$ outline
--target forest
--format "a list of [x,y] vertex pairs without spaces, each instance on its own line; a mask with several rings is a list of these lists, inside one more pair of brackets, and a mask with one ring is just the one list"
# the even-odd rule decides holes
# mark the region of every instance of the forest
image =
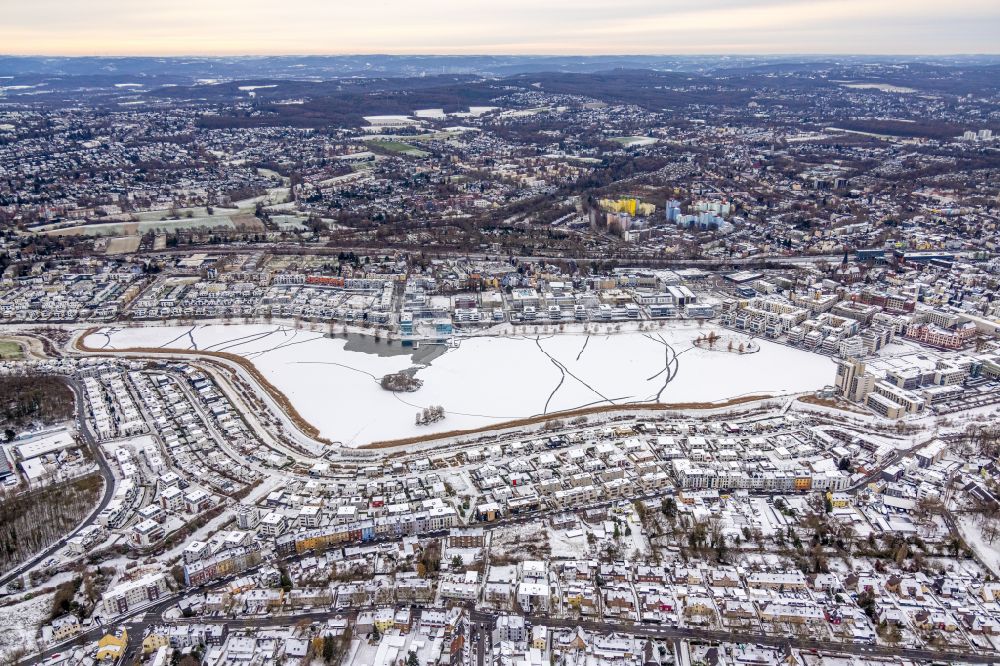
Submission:
[[72,531],[93,509],[99,500],[103,484],[102,478],[96,473],[61,484],[45,487],[42,491],[20,494],[0,494],[0,573],[7,571]]
[[74,395],[64,379],[52,375],[28,376],[20,375],[0,376],[0,429],[13,432],[33,423],[48,424],[72,418],[74,409]]

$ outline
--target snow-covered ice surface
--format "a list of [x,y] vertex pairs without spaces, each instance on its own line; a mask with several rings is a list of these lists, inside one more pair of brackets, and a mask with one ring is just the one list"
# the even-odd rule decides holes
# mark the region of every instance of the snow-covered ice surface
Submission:
[[[329,438],[349,446],[428,433],[479,427],[512,419],[591,405],[656,401],[671,403],[715,401],[751,394],[784,394],[818,389],[834,381],[834,365],[827,357],[761,340],[759,352],[742,355],[693,347],[691,340],[713,329],[709,326],[676,324],[649,332],[626,332],[609,335],[563,334],[534,337],[473,337],[465,339],[416,373],[425,384],[416,392],[395,394],[382,390],[377,381],[383,376],[412,366],[407,355],[386,356],[345,350],[346,340],[276,325],[211,325],[184,327],[105,328],[90,334],[84,342],[90,347],[106,349],[144,347],[224,351],[245,356],[292,401],[302,416]],[[431,404],[444,406],[447,418],[429,426],[415,425],[415,413]],[[668,359],[672,378],[665,387]]]
[[47,620],[52,607],[52,601],[54,594],[44,594],[23,602],[0,608],[0,662],[5,662],[16,651],[21,648],[31,653],[37,650],[37,635],[41,624]]

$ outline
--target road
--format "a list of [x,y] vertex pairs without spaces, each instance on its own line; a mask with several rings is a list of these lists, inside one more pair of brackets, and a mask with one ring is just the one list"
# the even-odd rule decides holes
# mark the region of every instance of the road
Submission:
[[[793,647],[862,655],[901,656],[916,659],[961,659],[976,663],[989,663],[994,658],[907,648],[893,648],[778,636],[774,637],[730,631],[687,627],[667,627],[606,622],[553,619],[546,616],[529,616],[532,623],[560,627],[582,626],[589,630],[606,632],[623,631],[668,641],[684,640],[725,641],[741,643],[759,643],[781,647],[790,643]],[[113,497],[114,477],[84,417],[86,410],[82,388],[74,379],[69,382],[74,392],[77,412],[80,417],[80,431],[95,458],[105,479],[104,498],[88,518],[76,530],[5,577],[4,582],[48,557],[84,526],[92,523]],[[323,621],[339,615],[355,614],[363,609],[348,609],[344,611],[320,611],[291,615],[284,618],[265,618],[217,619],[233,627],[251,627],[287,621],[288,625],[302,620]],[[130,634],[138,638],[150,627],[164,622],[162,613],[172,607],[182,595],[175,594],[158,602],[135,620],[125,622]],[[469,635],[470,648],[477,651],[476,659],[478,666],[484,666],[489,639],[483,634],[482,623],[487,622],[492,626],[495,615],[471,607],[473,624],[471,632],[482,636],[477,643]],[[45,651],[27,663],[37,663],[53,654],[64,651],[68,646],[96,640],[105,632],[98,627],[76,637],[72,641]],[[490,530],[537,520],[547,514],[538,510],[482,526]],[[606,507],[623,501],[654,500],[674,492],[672,488],[633,497],[594,502],[593,507]],[[383,535],[372,543],[392,542],[399,539],[394,535]],[[428,538],[446,536],[447,529],[421,535]],[[871,473],[876,474],[899,456],[895,456]],[[288,560],[293,561],[301,556],[291,556]]]
[[[720,630],[712,632],[693,628],[652,628],[644,625],[640,626],[625,625],[631,630],[642,630],[652,637],[661,637],[665,640],[677,638],[691,638],[707,640],[733,640],[737,642],[758,642],[768,644],[763,638],[758,639],[758,635],[742,634]],[[161,601],[147,610],[146,616],[152,619],[127,624],[130,635],[141,636],[143,631],[152,625],[162,623],[161,613],[173,605],[183,595],[177,594]],[[793,646],[805,649],[816,649],[848,651],[854,654],[877,654],[872,646],[843,644],[830,641],[808,641],[800,639],[801,645],[793,640]],[[539,510],[505,518],[495,522],[481,524],[486,530],[493,530],[543,519],[551,511]],[[654,500],[673,494],[675,488],[670,488],[645,494],[641,496],[605,500],[582,507],[578,510],[607,507],[623,502]],[[323,611],[289,616],[289,622],[293,623],[301,620],[328,619],[337,615],[357,612],[361,609],[348,610],[343,612]],[[553,626],[587,626],[582,622],[558,621],[543,617],[535,617],[532,621],[541,624],[549,624]],[[268,621],[261,618],[247,618],[238,620],[224,620],[231,626],[257,626]],[[104,634],[102,630],[96,629],[76,637],[69,644],[77,644],[89,640],[95,640]],[[398,541],[398,535],[381,535],[368,544],[388,543]],[[608,631],[621,630],[624,625],[613,623],[589,623]],[[448,535],[448,530],[438,530],[420,534],[424,538],[440,538]],[[284,561],[294,561],[311,555],[311,552],[284,558]],[[43,658],[59,652],[61,648],[55,647],[42,653]],[[110,470],[101,455],[102,466],[110,475]],[[784,645],[784,638],[775,638],[776,644]],[[878,469],[871,472],[872,475],[878,474],[885,465],[881,465]],[[241,573],[245,575],[253,573],[256,567]],[[921,651],[929,655],[940,654],[931,651]],[[483,614],[478,617],[492,617],[492,614]],[[719,636],[733,636],[734,638],[719,638]],[[210,585],[217,585],[222,581],[215,581]],[[474,649],[484,651],[483,646]],[[485,659],[485,655],[480,655],[478,659]],[[82,394],[78,391],[77,396],[81,398]],[[184,593],[194,592],[199,590],[191,590]],[[36,659],[28,663],[37,663]],[[88,430],[88,438],[92,440]]]
[[[534,625],[572,629],[579,626],[588,631],[608,634],[615,632],[672,642],[691,640],[712,643],[722,642],[764,645],[781,648],[788,646],[800,650],[853,655],[863,657],[893,657],[934,662],[996,663],[998,657],[973,653],[848,643],[791,636],[770,636],[758,633],[690,627],[656,626],[632,623],[553,618],[547,615],[525,616],[526,621]],[[253,617],[235,619],[217,618],[197,618],[170,621],[162,619],[162,613],[175,603],[176,598],[169,598],[150,608],[139,619],[124,623],[130,636],[137,641],[153,626],[166,623],[224,623],[231,629],[281,626],[286,627],[303,621],[322,623],[337,616],[355,618],[361,612],[375,610],[376,607],[362,607],[340,611],[318,611],[298,613],[285,616]],[[476,610],[473,604],[463,604],[470,614],[470,649],[476,650],[477,666],[484,666],[489,639],[484,627],[492,632],[497,616],[496,612]],[[103,628],[95,628],[24,662],[28,664],[40,664],[54,654],[67,652],[73,646],[98,640],[104,633]],[[422,607],[418,606],[414,608],[414,619],[419,618]],[[474,640],[473,635],[479,635],[479,641]]]
[[[132,352],[109,350],[86,352],[73,348],[73,353],[80,356],[125,359],[141,359],[145,361],[186,362],[208,374],[236,408],[240,406],[243,417],[249,425],[255,427],[259,437],[281,453],[310,466],[326,449],[324,444],[307,435],[278,402],[245,368],[227,359],[218,357],[207,357],[197,351]],[[313,457],[306,456],[281,443],[273,432],[259,420],[255,409],[249,406],[240,395],[240,389],[220,369],[229,370],[250,387],[265,404],[272,415],[276,416],[290,439],[305,451],[312,452]]]
[[[477,260],[498,260],[505,261],[511,258],[521,262],[534,263],[555,260],[585,262],[615,259],[628,266],[671,267],[727,267],[734,268],[760,267],[774,264],[791,265],[813,263],[818,261],[839,262],[843,259],[843,254],[808,255],[761,255],[740,258],[670,259],[653,257],[635,256],[628,252],[596,253],[577,256],[567,256],[556,253],[531,255],[508,255],[501,253],[468,252],[443,248],[431,248],[420,246],[375,247],[371,246],[343,244],[329,246],[325,245],[294,243],[268,244],[267,253],[278,255],[306,255],[335,256],[343,252],[353,252],[357,254],[376,254],[380,256],[393,251],[414,254],[419,253],[429,257]],[[212,254],[245,254],[257,248],[254,244],[212,246]],[[189,254],[198,250],[196,246],[135,253],[141,255]]]
[[[389,252],[420,254],[434,258],[466,258],[472,260],[507,260],[511,258],[523,262],[538,262],[554,260],[585,262],[614,259],[627,266],[669,267],[752,268],[777,264],[795,265],[819,262],[840,263],[844,253],[811,255],[782,255],[766,254],[737,258],[727,258],[721,257],[698,259],[685,258],[671,259],[643,256],[634,256],[634,252],[603,249],[592,253],[578,256],[568,256],[558,253],[519,256],[500,253],[468,252],[443,248],[431,248],[417,245],[373,246],[345,244],[323,245],[304,243],[276,243],[266,245],[268,253],[280,255],[313,255],[334,256],[346,251],[362,254],[384,255]],[[239,244],[211,246],[211,253],[216,254],[232,253],[243,254],[259,249],[257,244],[244,243]],[[136,255],[190,254],[199,251],[199,245],[153,251],[137,252]],[[968,257],[974,253],[948,251],[956,257]]]
[[557,619],[543,616],[525,618],[533,623],[554,627],[574,628],[579,626],[587,630],[608,633],[615,631],[667,641],[679,640],[695,640],[707,642],[724,642],[767,645],[777,647],[789,645],[797,649],[866,656],[899,657],[928,661],[962,661],[970,663],[996,663],[996,656],[901,647],[878,646],[785,636],[769,636],[764,634],[715,629],[639,625],[568,619]]
[[79,431],[98,466],[100,473],[104,480],[104,489],[102,499],[88,517],[73,530],[27,561],[0,577],[0,586],[4,586],[14,579],[35,566],[65,546],[66,542],[95,521],[97,517],[108,505],[113,497],[115,488],[115,478],[90,428],[86,415],[86,406],[82,388],[75,378],[67,377],[67,383],[73,391],[76,405],[77,423]]
[[872,482],[879,478],[883,471],[905,457],[910,455],[931,442],[935,439],[955,439],[951,436],[938,436],[936,430],[933,435],[926,439],[922,439],[912,446],[905,449],[898,449],[894,451],[875,467],[868,471],[863,477],[846,489],[846,492],[855,493],[867,487]]

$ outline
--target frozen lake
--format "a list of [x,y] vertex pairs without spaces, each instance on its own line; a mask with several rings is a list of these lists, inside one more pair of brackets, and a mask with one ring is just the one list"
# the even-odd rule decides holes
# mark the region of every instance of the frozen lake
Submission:
[[[590,405],[659,401],[668,403],[715,401],[751,394],[780,394],[814,390],[834,382],[834,366],[829,358],[758,339],[760,352],[742,355],[693,347],[692,340],[714,329],[677,323],[655,331],[592,335],[565,333],[535,337],[482,337],[462,339],[459,348],[450,348],[427,364],[415,362],[398,347],[372,341],[360,346],[368,350],[381,344],[386,352],[350,351],[359,346],[352,340],[276,325],[209,325],[190,327],[103,328],[87,337],[84,343],[93,348],[151,347],[231,352],[248,358],[294,404],[301,415],[319,429],[323,436],[350,446],[435,432],[479,427],[508,420]],[[378,383],[381,376],[418,365],[417,377],[425,382],[417,392],[396,394],[383,390]],[[442,405],[447,418],[431,426],[416,426],[415,413],[429,405]],[[415,355],[427,355],[423,347]]]

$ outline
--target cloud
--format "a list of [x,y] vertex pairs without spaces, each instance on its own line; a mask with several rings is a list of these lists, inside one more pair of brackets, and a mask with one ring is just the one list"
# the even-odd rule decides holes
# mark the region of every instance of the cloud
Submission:
[[416,53],[804,53],[942,53],[999,51],[1000,2],[993,0],[952,0],[949,4],[927,0],[550,0],[372,0],[363,3],[346,0],[92,0],[86,2],[35,0],[7,7],[0,28],[0,50],[10,53],[83,54]]

